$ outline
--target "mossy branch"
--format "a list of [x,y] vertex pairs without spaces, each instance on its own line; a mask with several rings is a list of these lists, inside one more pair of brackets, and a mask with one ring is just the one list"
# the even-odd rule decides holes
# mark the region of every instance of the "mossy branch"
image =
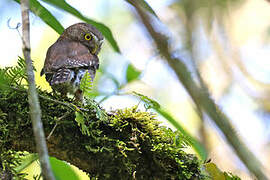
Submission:
[[[75,104],[76,108],[73,109],[66,105],[73,103],[71,99],[63,99],[53,96],[49,93],[39,90],[39,94],[44,97],[40,99],[40,104],[43,111],[42,119],[46,136],[50,134],[56,123],[58,124],[47,141],[49,155],[68,162],[76,166],[90,175],[90,177],[97,177],[101,179],[195,179],[193,178],[204,179],[200,167],[200,163],[194,155],[187,154],[183,150],[186,141],[178,132],[174,132],[164,127],[160,126],[154,114],[139,111],[134,107],[130,109],[118,110],[108,113],[99,108],[92,100],[86,105]],[[0,89],[0,152],[5,152],[9,150],[20,151],[36,152],[27,99],[27,91],[18,87],[14,89]],[[84,125],[84,133],[75,116],[76,111],[81,114],[80,123]],[[4,159],[0,156],[0,161]]]

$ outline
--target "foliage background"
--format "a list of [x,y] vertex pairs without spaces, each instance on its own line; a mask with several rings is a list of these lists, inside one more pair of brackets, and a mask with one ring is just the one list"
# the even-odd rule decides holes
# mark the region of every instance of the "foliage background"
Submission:
[[[190,69],[194,77],[198,78],[197,73],[199,72],[206,83],[214,99],[231,119],[236,130],[251,149],[269,170],[270,159],[269,142],[270,133],[269,128],[269,113],[270,109],[269,96],[270,71],[269,50],[269,29],[270,5],[267,1],[259,0],[214,0],[210,1],[176,0],[149,0],[148,2],[165,25],[160,25],[160,29],[172,38],[171,46],[175,51],[175,55],[183,58]],[[100,55],[101,67],[95,82],[95,89],[92,94],[98,101],[102,101],[102,106],[109,110],[119,108],[129,107],[138,103],[138,99],[124,93],[135,91],[150,97],[156,100],[189,132],[203,143],[209,152],[208,157],[222,169],[237,174],[243,179],[251,179],[247,171],[223,139],[215,125],[206,116],[201,120],[184,88],[178,82],[168,66],[159,56],[152,41],[147,35],[144,29],[138,21],[133,9],[123,0],[108,1],[104,0],[95,0],[89,1],[82,0],[78,1],[66,1],[84,15],[107,25],[111,30],[121,50],[121,54],[114,51],[106,40]],[[20,36],[17,31],[7,26],[8,18],[10,27],[15,27],[17,23],[21,21],[20,9],[18,4],[10,0],[1,0],[0,5],[0,46],[1,50],[0,59],[1,66],[14,65],[21,52]],[[40,77],[39,73],[44,61],[47,49],[57,39],[58,34],[32,13],[31,18],[31,36],[32,58],[35,63],[37,84],[44,89],[50,89],[44,77]],[[41,1],[44,6],[66,27],[81,20]],[[165,124],[174,128],[167,120],[163,119]],[[129,77],[136,72],[140,76]],[[144,108],[141,102],[141,108]]]

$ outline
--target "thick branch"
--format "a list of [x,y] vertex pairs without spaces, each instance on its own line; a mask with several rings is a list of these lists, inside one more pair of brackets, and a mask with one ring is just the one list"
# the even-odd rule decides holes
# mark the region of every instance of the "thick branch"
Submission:
[[225,137],[228,142],[233,148],[238,156],[246,166],[258,179],[263,180],[267,180],[266,176],[263,172],[261,163],[259,161],[238,136],[234,130],[227,116],[223,113],[209,96],[209,93],[203,88],[201,88],[196,84],[186,66],[182,63],[181,59],[173,58],[172,54],[169,48],[168,38],[164,35],[158,32],[153,26],[151,18],[137,2],[138,1],[128,0],[127,1],[134,6],[144,25],[150,35],[153,39],[160,53],[168,63],[177,76],[179,80],[184,86],[190,95],[192,99],[197,106],[202,108],[215,123],[218,127],[223,133]]
[[[65,104],[57,102],[63,97],[56,98],[45,92],[39,91],[42,96],[48,98],[42,98],[40,104],[43,111],[42,119],[44,123],[45,130],[45,134],[49,135],[55,124],[58,124],[48,141],[48,148],[50,156],[66,161],[76,166],[82,170],[90,174],[90,177],[97,177],[100,179],[135,179],[166,179],[203,179],[198,159],[193,155],[184,153],[181,143],[186,141],[178,134],[159,126],[158,122],[153,114],[139,111],[135,108],[115,111],[108,114],[105,119],[100,117],[101,113],[97,113],[97,107],[91,104],[83,107],[86,111],[81,111],[82,119],[76,122],[75,111],[66,105],[73,101],[70,99],[65,99]],[[28,111],[29,107],[25,100],[27,96],[26,92],[11,89],[6,92],[0,90],[0,143],[0,152],[10,150],[36,152],[34,145],[32,129]],[[82,134],[82,128],[83,124],[85,129],[86,134]],[[56,101],[52,101],[53,97]],[[76,104],[77,108],[80,105]],[[79,127],[78,122],[81,123]]]
[[55,179],[52,173],[49,161],[48,153],[44,134],[43,130],[43,126],[41,120],[41,112],[38,97],[36,90],[35,83],[35,79],[34,74],[33,67],[30,55],[30,41],[29,14],[29,0],[21,0],[22,22],[23,26],[22,27],[23,37],[22,35],[23,47],[23,53],[25,58],[26,64],[27,74],[29,86],[28,93],[28,98],[30,109],[30,113],[32,122],[33,130],[35,138],[36,146],[39,156],[42,172],[44,179],[49,180],[53,180]]

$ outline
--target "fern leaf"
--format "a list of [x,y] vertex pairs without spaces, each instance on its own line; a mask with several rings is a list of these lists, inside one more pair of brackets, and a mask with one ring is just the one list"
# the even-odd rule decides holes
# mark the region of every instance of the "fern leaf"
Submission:
[[90,134],[90,132],[88,128],[85,124],[85,120],[83,114],[79,112],[75,112],[75,120],[78,124],[78,125],[81,129],[82,134],[87,135],[89,136]]
[[83,93],[87,95],[92,89],[93,84],[92,79],[88,71],[87,70],[83,77],[80,83],[80,89],[81,89]]
[[19,57],[18,60],[17,65],[12,67],[7,67],[3,69],[1,69],[1,74],[0,72],[1,78],[1,83],[3,83],[9,86],[14,85],[21,85],[21,82],[24,80],[28,81],[27,80],[26,71],[26,67],[25,60],[23,58]]
[[156,101],[146,96],[141,94],[134,91],[132,93],[136,96],[140,98],[145,104],[144,105],[146,109],[147,110],[152,108],[157,109],[161,108],[160,107],[160,104]]

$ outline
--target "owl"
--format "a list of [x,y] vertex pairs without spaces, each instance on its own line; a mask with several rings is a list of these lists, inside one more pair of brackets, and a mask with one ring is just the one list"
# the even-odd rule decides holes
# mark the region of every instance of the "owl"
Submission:
[[92,80],[95,78],[96,71],[99,67],[99,63],[98,54],[101,48],[104,38],[100,31],[93,26],[89,24],[83,23],[79,23],[72,25],[64,30],[64,31],[55,43],[49,47],[46,56],[43,68],[40,73],[41,77],[44,73],[47,81],[50,85],[54,91],[60,92],[64,97],[69,93],[74,95],[76,99],[82,101],[83,97],[83,93],[80,88],[80,84],[81,80],[86,72],[88,71]]

